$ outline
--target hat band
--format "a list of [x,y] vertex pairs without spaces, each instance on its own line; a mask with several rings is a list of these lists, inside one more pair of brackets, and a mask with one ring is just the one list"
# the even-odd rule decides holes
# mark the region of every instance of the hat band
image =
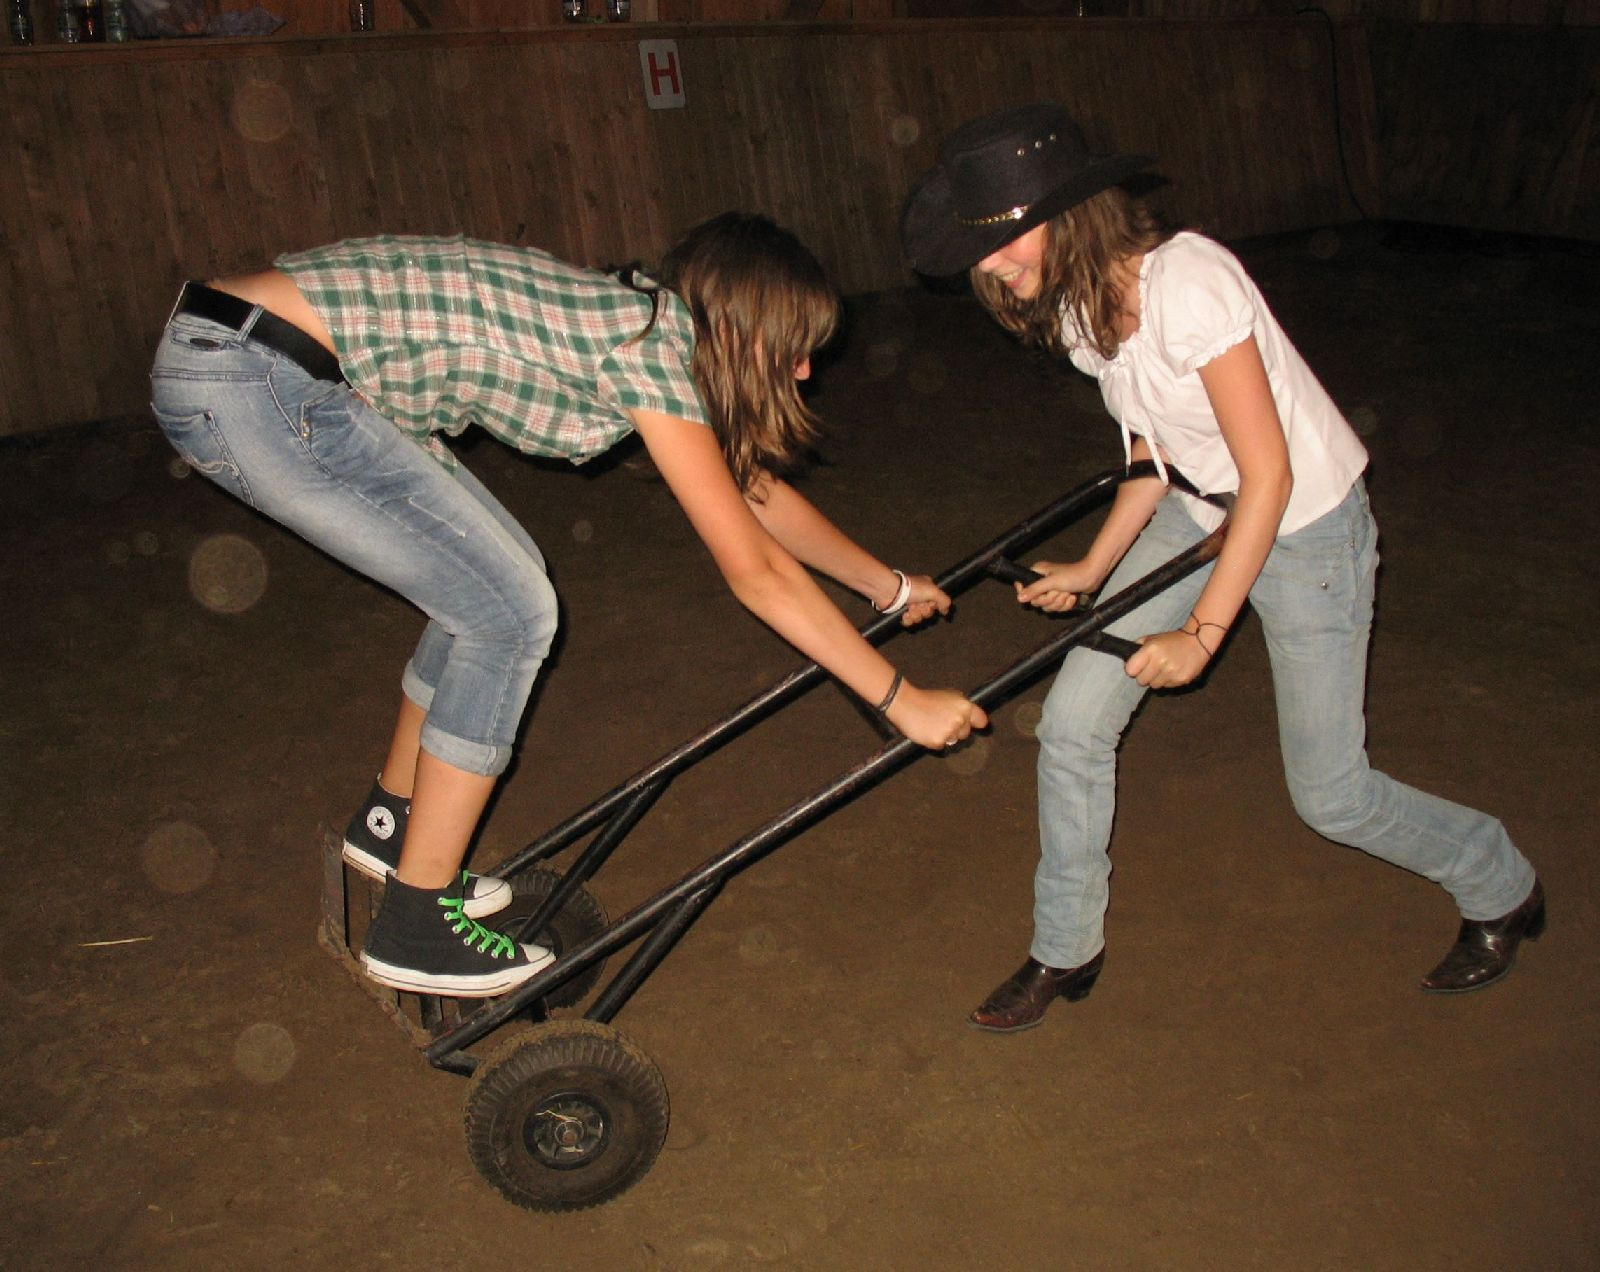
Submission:
[[965,218],[959,216],[955,218],[961,225],[969,227],[981,227],[993,225],[1008,221],[1021,220],[1027,213],[1031,205],[1020,205],[1001,213],[979,218]]

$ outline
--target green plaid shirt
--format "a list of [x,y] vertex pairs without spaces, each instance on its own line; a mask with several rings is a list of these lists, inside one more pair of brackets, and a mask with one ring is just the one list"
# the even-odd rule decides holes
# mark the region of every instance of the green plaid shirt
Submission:
[[332,333],[342,369],[355,390],[448,465],[454,462],[434,434],[456,435],[473,422],[522,452],[581,461],[605,451],[633,428],[625,409],[648,409],[702,423],[707,419],[689,370],[694,341],[691,319],[680,299],[664,291],[660,317],[647,337],[636,339],[649,322],[652,301],[611,276],[562,262],[544,252],[457,237],[361,238],[278,257],[274,265],[289,274]]

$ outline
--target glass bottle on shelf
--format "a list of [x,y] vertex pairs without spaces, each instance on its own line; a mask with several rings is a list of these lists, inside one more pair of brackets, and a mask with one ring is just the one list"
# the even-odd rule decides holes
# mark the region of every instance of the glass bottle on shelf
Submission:
[[73,0],[60,0],[58,8],[58,16],[57,35],[60,43],[75,44],[81,42],[81,34],[76,7]]
[[625,22],[630,20],[631,12],[631,0],[605,0],[606,14],[607,21],[618,22]]
[[586,7],[585,0],[562,0],[562,13],[564,20],[572,22],[581,22],[585,20],[586,15],[585,11]]
[[13,43],[20,45],[30,45],[34,43],[34,30],[30,0],[9,0],[8,25]]
[[103,42],[104,36],[100,0],[76,0],[76,12],[80,41],[85,43],[92,42]]
[[375,30],[374,13],[375,0],[350,0],[348,11],[351,31],[368,32]]
[[104,17],[105,39],[109,42],[127,42],[130,38],[129,20],[126,0],[104,0]]

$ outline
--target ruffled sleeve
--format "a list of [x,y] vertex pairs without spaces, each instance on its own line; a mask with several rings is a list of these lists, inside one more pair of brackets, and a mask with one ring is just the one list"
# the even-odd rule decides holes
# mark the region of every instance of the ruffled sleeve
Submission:
[[1200,236],[1184,235],[1174,239],[1157,254],[1144,281],[1142,322],[1158,355],[1176,377],[1187,376],[1253,334],[1259,317],[1256,293],[1239,261],[1222,246]]

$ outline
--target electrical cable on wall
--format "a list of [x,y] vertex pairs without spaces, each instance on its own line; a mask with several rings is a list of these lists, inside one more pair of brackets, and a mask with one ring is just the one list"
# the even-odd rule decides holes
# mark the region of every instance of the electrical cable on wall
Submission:
[[1295,9],[1296,16],[1307,14],[1317,14],[1326,21],[1329,40],[1331,81],[1333,98],[1333,115],[1340,169],[1347,197],[1356,210],[1361,220],[1369,222],[1372,218],[1356,196],[1348,169],[1345,138],[1342,120],[1338,66],[1338,52],[1335,23],[1330,14],[1319,6],[1309,5]]

